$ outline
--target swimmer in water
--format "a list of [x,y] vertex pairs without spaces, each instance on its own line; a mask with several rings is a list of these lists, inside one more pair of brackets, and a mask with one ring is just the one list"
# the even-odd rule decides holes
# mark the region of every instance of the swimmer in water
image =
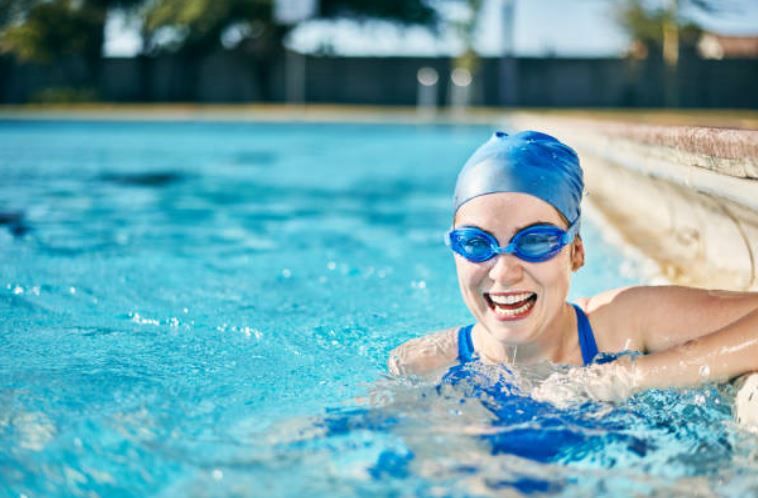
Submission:
[[[758,293],[713,291],[677,286],[637,286],[615,289],[568,304],[566,300],[573,272],[584,266],[585,252],[580,233],[583,175],[577,155],[571,148],[545,133],[527,131],[511,135],[498,131],[470,157],[459,174],[455,190],[453,226],[446,239],[453,252],[462,299],[476,320],[473,325],[439,331],[404,343],[391,352],[388,364],[391,374],[435,374],[467,361],[497,364],[548,362],[588,367],[571,370],[569,376],[550,377],[533,394],[549,399],[549,389],[571,382],[584,386],[585,393],[596,399],[615,400],[649,388],[685,387],[707,382],[722,382],[758,369]],[[597,359],[626,351],[636,351],[644,354],[635,358],[626,355],[602,364]]]

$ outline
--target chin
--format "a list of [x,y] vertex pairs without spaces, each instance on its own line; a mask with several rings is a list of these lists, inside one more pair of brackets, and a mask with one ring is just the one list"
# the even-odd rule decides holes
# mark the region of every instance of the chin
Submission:
[[531,327],[526,326],[526,323],[519,323],[512,321],[501,321],[494,318],[490,312],[485,319],[479,321],[485,327],[492,338],[503,343],[516,343],[520,344],[526,341],[531,333]]

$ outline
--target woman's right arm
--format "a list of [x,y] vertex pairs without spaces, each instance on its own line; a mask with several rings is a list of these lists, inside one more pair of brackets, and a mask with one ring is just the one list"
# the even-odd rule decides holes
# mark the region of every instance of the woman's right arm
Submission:
[[453,365],[456,361],[458,354],[457,328],[451,328],[407,341],[390,352],[388,363],[389,372],[393,375],[423,374],[438,370],[444,367]]

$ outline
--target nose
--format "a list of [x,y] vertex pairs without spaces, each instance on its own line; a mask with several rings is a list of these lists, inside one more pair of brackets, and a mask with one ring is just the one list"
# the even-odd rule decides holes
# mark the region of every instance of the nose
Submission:
[[494,260],[489,272],[489,278],[495,282],[502,284],[505,286],[509,286],[521,280],[523,275],[523,266],[521,260],[511,254],[498,254]]

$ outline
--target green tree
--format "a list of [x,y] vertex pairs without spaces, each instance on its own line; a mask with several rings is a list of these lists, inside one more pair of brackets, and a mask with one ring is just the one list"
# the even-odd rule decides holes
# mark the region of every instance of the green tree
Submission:
[[682,14],[682,8],[686,7],[688,11],[698,10],[709,13],[716,13],[720,11],[721,7],[711,0],[668,0],[653,3],[643,0],[624,0],[616,4],[615,13],[616,21],[639,46],[644,48],[647,54],[660,54],[670,61],[674,61],[678,56],[679,47],[691,47],[695,45],[702,30],[699,25],[690,18]]
[[51,64],[71,56],[78,56],[84,61],[87,71],[87,84],[95,87],[99,77],[106,19],[109,9],[117,7],[125,8],[137,4],[139,0],[0,0],[0,52],[13,54],[21,60],[47,64]]
[[673,107],[679,106],[677,70],[681,48],[693,50],[703,30],[690,18],[682,14],[682,7],[687,7],[689,11],[698,10],[713,14],[724,9],[723,1],[720,6],[713,0],[664,0],[663,4],[652,5],[644,0],[624,0],[617,5],[616,20],[634,41],[636,55],[646,57],[650,54],[660,54],[665,64],[664,94],[666,106]]
[[[222,48],[222,35],[230,29],[237,33],[237,45],[252,51],[273,52],[281,49],[284,38],[292,26],[277,25],[272,16],[274,0],[152,0],[147,2],[144,12],[143,34],[147,49],[152,52],[169,51],[186,51],[195,54],[211,52]],[[433,24],[437,18],[436,11],[422,0],[320,0],[316,18],[385,19],[407,24]]]
[[455,58],[454,65],[459,68],[465,69],[474,75],[479,67],[480,59],[474,48],[474,40],[481,16],[483,0],[462,0],[468,12],[468,15],[451,21],[452,26],[457,32],[458,36],[463,44],[463,52]]

